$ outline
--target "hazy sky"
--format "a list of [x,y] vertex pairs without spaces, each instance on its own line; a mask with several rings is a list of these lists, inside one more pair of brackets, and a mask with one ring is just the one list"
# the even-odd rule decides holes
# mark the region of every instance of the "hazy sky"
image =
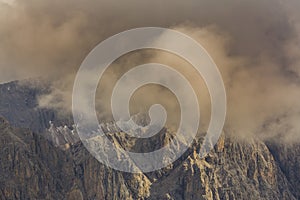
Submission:
[[[0,82],[4,82],[31,77],[45,76],[53,82],[53,94],[40,98],[41,106],[65,108],[69,106],[74,76],[81,63],[89,51],[99,43],[108,37],[121,31],[136,27],[153,26],[167,27],[183,31],[201,43],[211,55],[219,67],[225,82],[228,98],[228,114],[226,126],[245,134],[264,131],[268,137],[276,137],[282,134],[287,135],[287,140],[294,140],[295,137],[300,138],[300,102],[300,38],[300,0],[225,0],[221,1],[201,0],[163,0],[142,1],[138,0],[107,1],[65,0],[36,0],[16,1],[0,0]],[[151,53],[151,58],[169,64],[179,64],[169,57]],[[149,56],[138,55],[134,57],[140,60],[149,60]],[[110,72],[115,79],[120,70]],[[133,60],[123,62],[136,63]],[[62,99],[58,103],[55,99]]]

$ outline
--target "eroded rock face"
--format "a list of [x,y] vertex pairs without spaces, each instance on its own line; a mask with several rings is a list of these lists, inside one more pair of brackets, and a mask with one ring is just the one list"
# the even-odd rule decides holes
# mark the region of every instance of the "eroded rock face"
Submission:
[[67,150],[63,150],[55,146],[50,142],[42,137],[27,130],[19,130],[11,127],[10,125],[0,126],[0,140],[1,150],[0,157],[1,161],[0,168],[0,199],[72,199],[76,198],[89,199],[135,199],[149,196],[149,180],[142,174],[131,174],[121,173],[108,168],[96,161],[85,149],[80,142],[72,146]]
[[[152,194],[151,199],[241,199],[297,199],[289,189],[289,183],[275,161],[273,156],[264,143],[258,141],[244,142],[241,141],[237,142],[227,138],[222,138],[214,150],[204,159],[199,159],[195,151],[181,164],[159,180],[152,184],[151,190]],[[172,183],[171,185],[167,183]]]
[[[300,173],[300,144],[288,145],[284,143],[269,142],[265,143],[254,139],[246,141],[237,140],[223,134],[213,151],[204,159],[200,159],[197,155],[201,144],[200,139],[180,158],[174,163],[166,168],[149,173],[130,174],[113,170],[100,163],[88,153],[74,132],[74,128],[68,120],[59,120],[54,111],[43,109],[36,109],[37,102],[36,98],[40,91],[35,88],[27,88],[14,82],[0,86],[0,113],[8,119],[0,118],[0,199],[82,199],[86,200],[119,199],[197,199],[226,199],[230,200],[239,199],[300,199]],[[113,123],[103,125],[103,130],[107,133],[111,140],[121,147],[128,149],[133,149],[138,152],[155,150],[169,142],[172,138],[172,134],[168,129],[164,129],[161,134],[147,140],[139,140],[131,139],[123,133]],[[54,120],[57,124],[48,122]]]
[[28,128],[34,132],[38,133],[42,133],[46,129],[50,127],[49,121],[51,121],[57,125],[67,124],[71,122],[71,116],[61,116],[61,114],[54,110],[46,108],[42,108],[38,106],[38,100],[39,96],[44,94],[48,94],[51,90],[50,84],[43,81],[32,79],[34,80],[15,81],[4,84],[0,84],[0,115],[4,117],[9,121],[12,126],[17,127]]
[[290,189],[297,198],[298,199],[300,199],[300,149],[300,145],[296,143],[292,144],[287,144],[283,142],[279,141],[273,142],[275,141],[271,142],[268,142],[267,145],[270,150],[276,161],[276,162],[283,173],[286,177],[290,184]]
[[219,142],[211,153],[203,159],[199,159],[197,153],[197,143],[190,149],[188,153],[171,166],[151,173],[130,174],[113,170],[100,163],[89,154],[80,142],[73,144],[67,150],[57,147],[40,135],[34,134],[28,130],[12,128],[2,117],[0,123],[1,162],[0,173],[0,199],[7,199],[177,199],[298,199],[297,191],[290,188],[297,187],[288,176],[283,173],[280,166],[267,146],[259,141],[236,141],[223,135]]

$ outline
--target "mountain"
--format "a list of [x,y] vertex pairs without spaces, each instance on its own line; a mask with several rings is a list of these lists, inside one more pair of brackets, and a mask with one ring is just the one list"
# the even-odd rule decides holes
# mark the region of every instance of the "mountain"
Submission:
[[142,188],[138,188],[134,181],[138,181],[139,185],[143,183],[143,176],[139,175],[123,174],[108,168],[102,165],[91,156],[80,143],[73,146],[67,152],[53,145],[43,137],[24,129],[16,129],[10,126],[2,117],[0,120],[0,143],[2,151],[0,153],[1,164],[0,165],[0,199],[134,199],[138,198],[139,193],[143,193]]
[[[300,185],[299,181],[300,173],[300,144],[286,144],[279,142],[264,142],[257,139],[241,140],[224,133],[215,148],[202,160],[197,156],[201,140],[197,140],[187,152],[174,163],[166,168],[149,173],[142,173],[132,174],[113,170],[100,163],[86,150],[69,123],[63,120],[61,122],[55,111],[37,108],[37,102],[36,97],[42,92],[47,92],[31,86],[12,82],[0,86],[0,115],[5,116],[0,118],[0,199],[84,199],[88,200],[95,199],[183,199],[223,199],[227,200],[244,199],[300,199]],[[129,141],[125,134],[115,127],[114,123],[103,124],[104,131],[111,136],[112,141],[125,148],[134,147],[148,151],[162,146],[172,139],[172,133],[167,129],[163,129],[160,135],[145,142],[131,140]]]
[[8,120],[12,126],[26,128],[28,128],[35,132],[43,133],[47,127],[48,129],[50,125],[49,122],[51,121],[58,124],[71,123],[69,118],[62,118],[57,111],[51,109],[43,108],[38,107],[38,98],[40,95],[49,93],[51,90],[50,84],[43,81],[36,79],[32,80],[14,81],[0,85],[0,114]]

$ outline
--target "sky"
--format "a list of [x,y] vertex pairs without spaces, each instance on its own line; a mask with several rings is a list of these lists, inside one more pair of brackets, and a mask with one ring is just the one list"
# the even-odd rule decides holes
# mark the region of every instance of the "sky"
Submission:
[[[0,0],[0,83],[16,80],[39,77],[49,80],[52,84],[52,93],[39,97],[40,106],[70,111],[72,88],[76,73],[81,63],[86,56],[95,46],[108,37],[125,30],[138,27],[155,26],[170,28],[181,31],[192,37],[205,47],[218,66],[224,80],[228,98],[228,113],[225,127],[242,136],[246,136],[258,134],[263,138],[283,138],[287,141],[298,141],[300,137],[300,104],[298,100],[300,95],[300,16],[298,11],[300,7],[300,2],[296,0],[225,0],[221,1],[199,0],[179,1],[181,0],[149,1],[131,0],[115,1],[101,0],[97,1],[75,0],[24,0]],[[114,63],[115,68],[108,71],[102,82],[105,87],[99,88],[99,94],[102,103],[99,108],[103,116],[107,115],[109,101],[101,98],[109,96],[113,84],[124,71],[128,70],[130,65],[152,61],[156,61],[167,64],[177,66],[191,81],[195,88],[202,91],[204,87],[200,77],[193,76],[193,72],[187,64],[177,58],[157,52],[134,53],[127,58],[120,58],[118,62]],[[162,88],[149,88],[152,92],[140,91],[134,101],[134,106],[138,102],[147,105],[158,99],[169,106],[169,110],[176,110],[171,116],[177,116],[176,101],[169,101],[171,95],[166,92],[161,93]],[[204,104],[201,106],[208,107],[207,95],[197,94]],[[209,115],[209,111],[204,111],[204,120]]]

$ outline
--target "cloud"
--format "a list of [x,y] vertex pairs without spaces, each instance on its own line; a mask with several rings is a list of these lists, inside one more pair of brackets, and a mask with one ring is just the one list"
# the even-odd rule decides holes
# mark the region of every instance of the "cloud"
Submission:
[[1,80],[4,81],[36,75],[42,75],[46,73],[51,76],[62,76],[70,72],[75,73],[81,62],[89,51],[101,41],[109,36],[130,28],[144,26],[158,26],[169,27],[191,21],[196,27],[203,27],[213,24],[232,35],[235,41],[230,48],[231,54],[243,54],[256,56],[262,52],[279,55],[282,48],[282,41],[291,33],[286,13],[278,1],[242,1],[238,4],[233,0],[228,0],[220,2],[213,2],[205,0],[197,1],[191,0],[183,2],[181,1],[167,0],[163,2],[156,0],[149,2],[134,0],[129,0],[120,2],[114,1],[86,1],[80,0],[52,1],[48,0],[44,1],[32,0],[25,1],[16,0],[14,5],[10,6],[4,5],[0,6],[1,11],[0,18],[1,25],[0,30],[1,41],[0,50],[0,69],[6,74],[1,76]]
[[[280,117],[283,127],[293,127],[293,131],[286,130],[287,138],[292,138],[299,135],[300,131],[297,122],[299,118],[300,65],[300,17],[298,13],[300,6],[297,0],[278,1],[280,0],[253,1],[243,0],[237,2],[233,0],[218,1],[198,0],[178,1],[180,0],[150,1],[127,0],[123,1],[86,1],[80,0],[52,1],[48,0],[44,1],[33,0],[23,1],[17,0],[11,5],[0,3],[0,81],[2,82],[29,77],[44,77],[52,82],[52,94],[40,97],[40,106],[69,109],[71,104],[72,87],[75,75],[81,63],[90,50],[106,38],[121,31],[136,27],[147,26],[155,26],[170,27],[186,33],[201,43],[211,55],[219,67],[225,82],[228,98],[228,113],[226,128],[234,129],[239,134],[246,136],[254,134],[261,134],[263,127],[272,127],[271,123],[277,123]],[[151,61],[155,61],[173,66],[187,76],[196,90],[201,91],[206,89],[199,77],[194,76],[194,72],[188,64],[173,55],[157,52],[146,51],[133,53],[115,62],[102,81],[98,90],[99,100],[102,104],[98,105],[99,112],[103,117],[108,115],[110,106],[109,97],[114,84],[121,74],[129,70],[131,66]],[[178,112],[176,100],[169,100],[173,96],[162,88],[150,87],[143,89],[137,93],[133,103],[132,110],[137,111],[147,109],[150,104],[158,99],[176,113]],[[209,120],[209,104],[207,90],[205,94],[197,94],[202,103],[200,107],[204,110],[204,121]],[[264,129],[264,136],[273,137],[277,135],[273,129]],[[145,106],[139,106],[138,102],[143,102]],[[178,121],[178,116],[173,119]]]

